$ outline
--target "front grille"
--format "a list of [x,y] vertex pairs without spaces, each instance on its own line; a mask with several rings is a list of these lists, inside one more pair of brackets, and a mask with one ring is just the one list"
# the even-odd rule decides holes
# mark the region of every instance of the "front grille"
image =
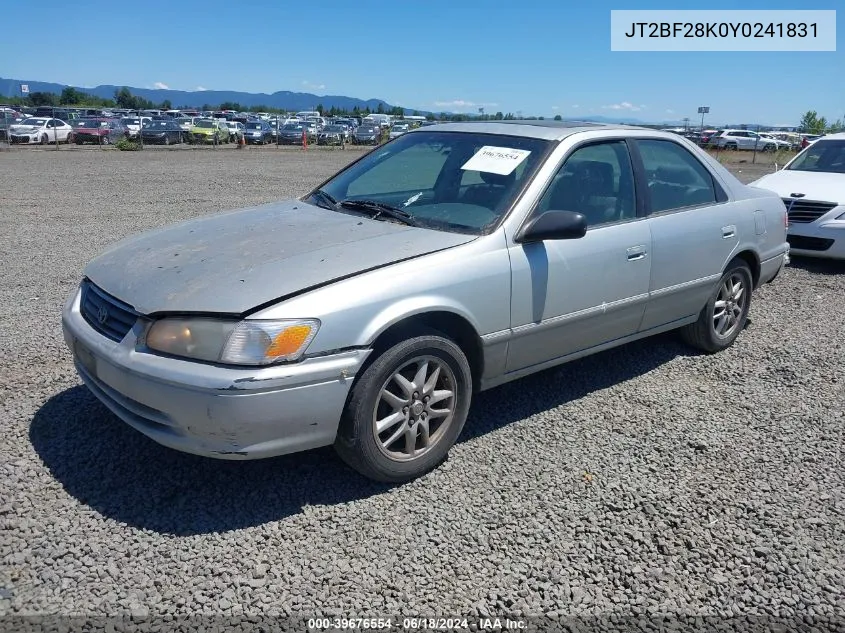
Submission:
[[825,202],[800,199],[784,198],[783,201],[789,211],[788,217],[790,223],[809,223],[818,219],[838,205],[832,202]]
[[137,320],[138,314],[128,305],[107,294],[92,283],[86,280],[82,285],[82,291],[80,311],[83,317],[97,332],[117,342],[121,341],[131,329]]
[[787,240],[791,248],[812,251],[823,251],[827,250],[833,245],[834,241],[833,239],[792,235],[788,235]]

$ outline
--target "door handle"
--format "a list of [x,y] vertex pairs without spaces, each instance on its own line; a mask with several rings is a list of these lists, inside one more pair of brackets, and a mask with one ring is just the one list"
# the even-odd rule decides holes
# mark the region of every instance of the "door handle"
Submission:
[[723,239],[733,238],[736,234],[736,225],[730,225],[722,227],[722,235]]
[[640,260],[645,258],[647,253],[645,245],[640,245],[628,248],[626,252],[628,261],[635,261]]

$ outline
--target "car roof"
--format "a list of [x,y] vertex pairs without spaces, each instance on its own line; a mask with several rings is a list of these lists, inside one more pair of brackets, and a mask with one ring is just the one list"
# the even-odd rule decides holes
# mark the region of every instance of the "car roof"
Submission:
[[[634,130],[646,130],[665,135],[672,134],[638,126],[598,123],[579,121],[529,120],[503,120],[501,121],[475,121],[451,123],[439,123],[432,126],[425,126],[425,132],[433,130],[440,131],[469,132],[527,137],[545,140],[561,140],[575,133],[590,131]],[[423,128],[412,129],[410,133],[419,133]]]
[[845,132],[841,132],[837,133],[833,133],[820,136],[818,140],[845,140]]

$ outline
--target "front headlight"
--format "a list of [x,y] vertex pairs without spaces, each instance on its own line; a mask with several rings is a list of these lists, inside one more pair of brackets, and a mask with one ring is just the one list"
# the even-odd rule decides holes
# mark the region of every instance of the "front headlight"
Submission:
[[293,361],[301,357],[318,331],[320,323],[317,319],[279,320],[252,320],[234,321],[206,318],[166,318],[153,322],[147,331],[144,342],[148,348],[171,355],[212,362],[242,365],[264,365],[282,361]]

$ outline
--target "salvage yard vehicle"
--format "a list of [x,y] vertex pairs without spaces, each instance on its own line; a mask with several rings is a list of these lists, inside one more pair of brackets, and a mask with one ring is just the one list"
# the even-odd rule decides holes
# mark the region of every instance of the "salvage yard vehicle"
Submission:
[[789,226],[787,236],[792,254],[831,259],[845,259],[845,132],[825,136],[808,146],[779,171],[762,177],[751,185],[771,190],[781,196],[788,209]]
[[405,482],[439,465],[461,433],[473,393],[646,336],[677,329],[688,343],[711,354],[729,347],[744,329],[754,289],[773,280],[788,260],[785,205],[775,193],[743,185],[704,151],[677,135],[640,128],[581,123],[538,121],[457,123],[418,128],[359,159],[301,198],[197,219],[128,238],[91,261],[63,310],[63,334],[83,382],[115,415],[159,443],[183,451],[223,459],[256,459],[333,444],[342,459],[370,479]]
[[347,131],[345,127],[338,125],[330,124],[323,128],[319,133],[317,137],[317,145],[341,145],[346,142]]
[[731,150],[746,150],[769,151],[776,151],[780,145],[788,149],[788,144],[780,142],[773,138],[766,138],[753,131],[747,130],[725,130],[709,138],[708,144],[722,149]]
[[144,143],[168,145],[173,144],[180,144],[185,141],[187,134],[175,120],[152,120],[145,124],[141,131],[141,138]]
[[190,129],[189,136],[189,140],[194,143],[211,143],[216,144],[228,142],[230,139],[230,133],[225,120],[219,119],[198,119]]
[[256,121],[250,121],[245,124],[245,130],[244,137],[247,143],[258,144],[262,145],[271,143],[273,140],[273,134],[269,124],[263,121],[258,120]]
[[381,139],[381,129],[378,125],[366,120],[353,132],[353,143],[368,145],[366,144],[378,145]]
[[42,144],[62,142],[68,143],[73,140],[73,127],[61,119],[49,118],[28,118],[9,126],[9,137],[11,143],[25,143],[29,144],[38,143]]
[[120,120],[103,118],[81,118],[73,121],[73,135],[74,141],[77,145],[81,145],[85,143],[91,143],[105,145],[113,144],[122,139],[130,137],[131,132]]

